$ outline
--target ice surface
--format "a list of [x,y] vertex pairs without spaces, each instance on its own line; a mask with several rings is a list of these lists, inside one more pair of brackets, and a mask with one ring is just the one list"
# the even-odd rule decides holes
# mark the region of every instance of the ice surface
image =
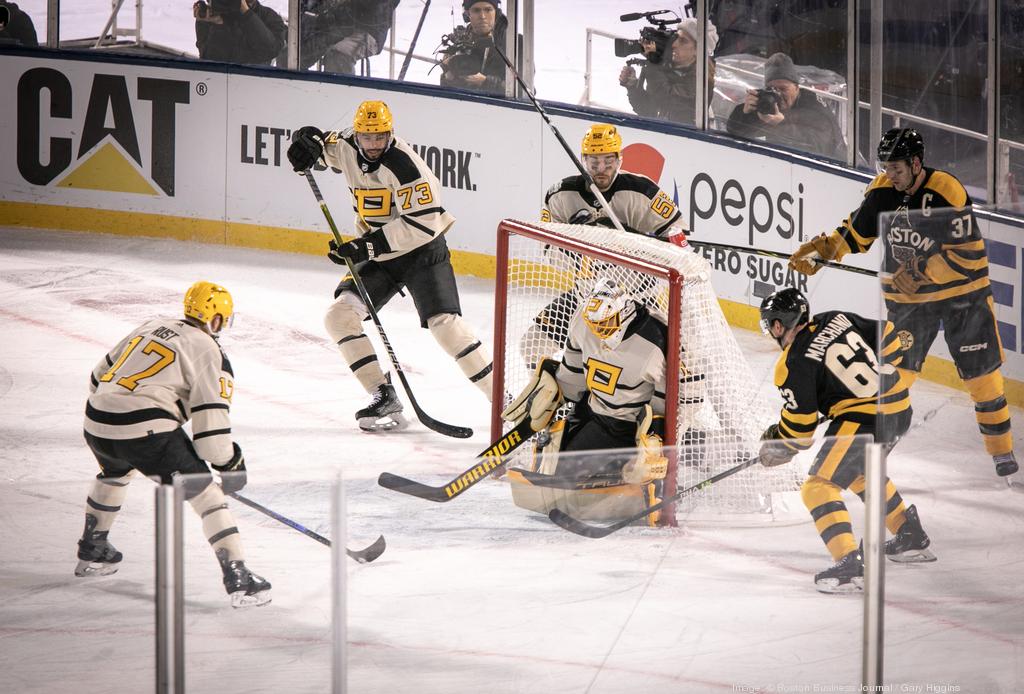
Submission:
[[[367,398],[326,338],[320,322],[340,272],[324,258],[151,239],[8,229],[0,233],[0,509],[5,542],[0,571],[0,692],[138,692],[153,688],[153,485],[136,479],[110,539],[126,555],[119,574],[90,580],[73,577],[75,546],[95,465],[80,436],[89,370],[118,339],[149,316],[178,314],[183,290],[200,277],[223,283],[234,294],[239,318],[223,342],[238,375],[232,425],[248,461],[251,483],[242,493],[322,534],[329,535],[331,482],[342,471],[348,485],[348,547],[363,547],[383,532],[389,549],[372,565],[350,563],[348,591],[350,692],[601,692],[813,691],[812,686],[854,687],[859,681],[862,604],[855,598],[817,594],[810,577],[830,561],[810,522],[774,528],[725,528],[683,525],[675,530],[628,529],[599,541],[575,537],[512,505],[506,482],[486,480],[449,504],[435,504],[381,490],[373,481],[383,469],[437,485],[464,468],[487,443],[488,405],[417,323],[410,299],[395,298],[381,316],[422,407],[438,418],[475,428],[473,440],[446,439],[415,424],[399,435],[362,435],[351,415]],[[1024,495],[995,477],[974,425],[967,395],[920,381],[913,392],[918,424],[890,458],[890,473],[908,502],[917,504],[939,561],[931,565],[887,566],[886,681],[899,685],[959,687],[960,692],[1024,691],[1024,606],[1018,585],[1024,547]],[[251,567],[274,584],[271,606],[232,611],[196,517],[185,509],[188,692],[324,692],[330,688],[330,551],[313,540],[247,508],[233,504]],[[460,277],[464,313],[486,344],[491,338],[492,282]],[[758,335],[736,331],[768,398],[776,348]],[[849,498],[857,530],[862,527],[859,500]]]

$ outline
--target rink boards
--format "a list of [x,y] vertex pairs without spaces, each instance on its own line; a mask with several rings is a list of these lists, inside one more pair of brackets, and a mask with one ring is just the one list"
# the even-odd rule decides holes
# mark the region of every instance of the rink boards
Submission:
[[[311,123],[326,130],[347,128],[356,105],[366,98],[384,98],[395,113],[397,134],[412,144],[437,174],[443,186],[443,203],[458,220],[448,237],[457,271],[486,277],[494,275],[495,228],[501,218],[538,219],[546,188],[576,170],[552,133],[530,106],[453,93],[430,87],[230,66],[14,49],[4,56],[0,84],[13,97],[0,104],[5,129],[0,139],[0,225],[168,237],[211,243],[320,254],[329,231],[304,181],[290,170],[285,154],[292,129]],[[695,240],[788,253],[804,240],[835,228],[858,203],[869,177],[834,165],[725,138],[608,113],[550,107],[551,118],[573,149],[590,123],[610,120],[620,125],[625,143],[625,168],[648,175],[675,198]],[[877,283],[871,276],[837,271],[822,272],[809,280],[789,273],[783,260],[734,251],[706,249],[716,287],[730,321],[753,328],[760,298],[780,286],[797,285],[811,297],[814,311],[840,307],[876,317],[879,313]],[[989,249],[997,316],[1007,360],[1008,394],[1017,405],[1024,404],[1024,316],[1021,220],[979,212]],[[349,228],[349,195],[343,178],[331,170],[317,173],[327,203],[342,228]],[[952,386],[958,383],[945,344],[937,342],[924,375]],[[870,269],[878,264],[878,250],[846,261]]]

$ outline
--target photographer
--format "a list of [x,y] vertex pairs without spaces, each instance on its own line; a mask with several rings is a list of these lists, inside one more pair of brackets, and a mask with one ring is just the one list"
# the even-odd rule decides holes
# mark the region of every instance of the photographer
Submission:
[[845,151],[845,143],[838,122],[833,113],[818,100],[813,93],[800,90],[797,72],[791,57],[782,53],[775,53],[766,60],[764,71],[765,90],[748,90],[744,103],[735,106],[727,122],[727,131],[732,135],[751,139],[763,137],[767,143],[789,147],[835,159],[843,159]]
[[285,45],[287,30],[282,17],[274,10],[264,7],[256,0],[210,0],[209,4],[201,0],[193,5],[193,14],[196,20],[196,43],[201,59],[241,64],[260,65],[270,65]]
[[379,54],[384,48],[387,34],[391,27],[392,15],[400,0],[305,0],[301,27],[301,49],[300,69],[306,69],[320,60],[325,71],[354,75],[356,62]]
[[[646,60],[638,78],[630,64],[623,67],[619,77],[620,85],[626,88],[630,103],[637,115],[693,125],[695,121],[697,36],[702,27],[695,18],[686,18],[681,22],[677,32],[660,41],[651,41],[642,36],[640,43]],[[711,57],[718,40],[716,28],[709,23],[706,43],[707,51],[707,98],[709,104],[714,88],[715,64]],[[671,48],[666,51],[665,46],[671,38]]]
[[29,46],[38,46],[38,40],[33,23],[29,15],[19,8],[16,3],[0,2],[0,44],[13,43]]
[[505,63],[495,50],[495,43],[503,48],[508,21],[500,8],[500,0],[463,0],[463,18],[467,23],[466,28],[459,27],[444,40],[447,44],[446,57],[441,61],[442,73],[439,84],[444,87],[453,87],[493,94],[505,94]]

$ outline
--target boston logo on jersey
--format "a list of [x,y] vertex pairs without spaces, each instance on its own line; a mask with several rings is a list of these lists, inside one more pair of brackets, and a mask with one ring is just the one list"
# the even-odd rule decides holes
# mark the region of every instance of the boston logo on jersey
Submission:
[[[129,93],[129,79],[122,75],[97,73],[93,78],[84,114],[74,112],[73,88],[70,80],[58,70],[45,67],[28,69],[19,79],[17,89],[17,166],[22,177],[31,184],[149,195],[175,195],[175,125],[177,105],[190,103],[190,83],[186,81],[137,77],[135,103]],[[140,150],[135,111],[141,101],[150,102],[147,106],[151,113],[151,147],[145,158]]]

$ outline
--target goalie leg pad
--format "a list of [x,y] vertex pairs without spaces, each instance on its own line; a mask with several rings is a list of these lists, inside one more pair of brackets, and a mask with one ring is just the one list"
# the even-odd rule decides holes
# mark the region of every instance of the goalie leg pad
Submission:
[[225,552],[229,561],[243,561],[244,557],[239,532],[232,513],[229,509],[226,498],[220,486],[211,482],[202,492],[188,501],[202,520],[203,531],[215,553]]
[[324,319],[325,329],[337,345],[344,359],[365,390],[371,394],[386,382],[372,343],[362,330],[362,323],[368,315],[365,305],[358,296],[349,291],[344,291],[327,310]]
[[486,349],[458,314],[446,313],[433,316],[427,320],[427,325],[438,344],[451,356],[455,359],[458,366],[470,381],[480,389],[490,401],[492,391],[492,361]]

